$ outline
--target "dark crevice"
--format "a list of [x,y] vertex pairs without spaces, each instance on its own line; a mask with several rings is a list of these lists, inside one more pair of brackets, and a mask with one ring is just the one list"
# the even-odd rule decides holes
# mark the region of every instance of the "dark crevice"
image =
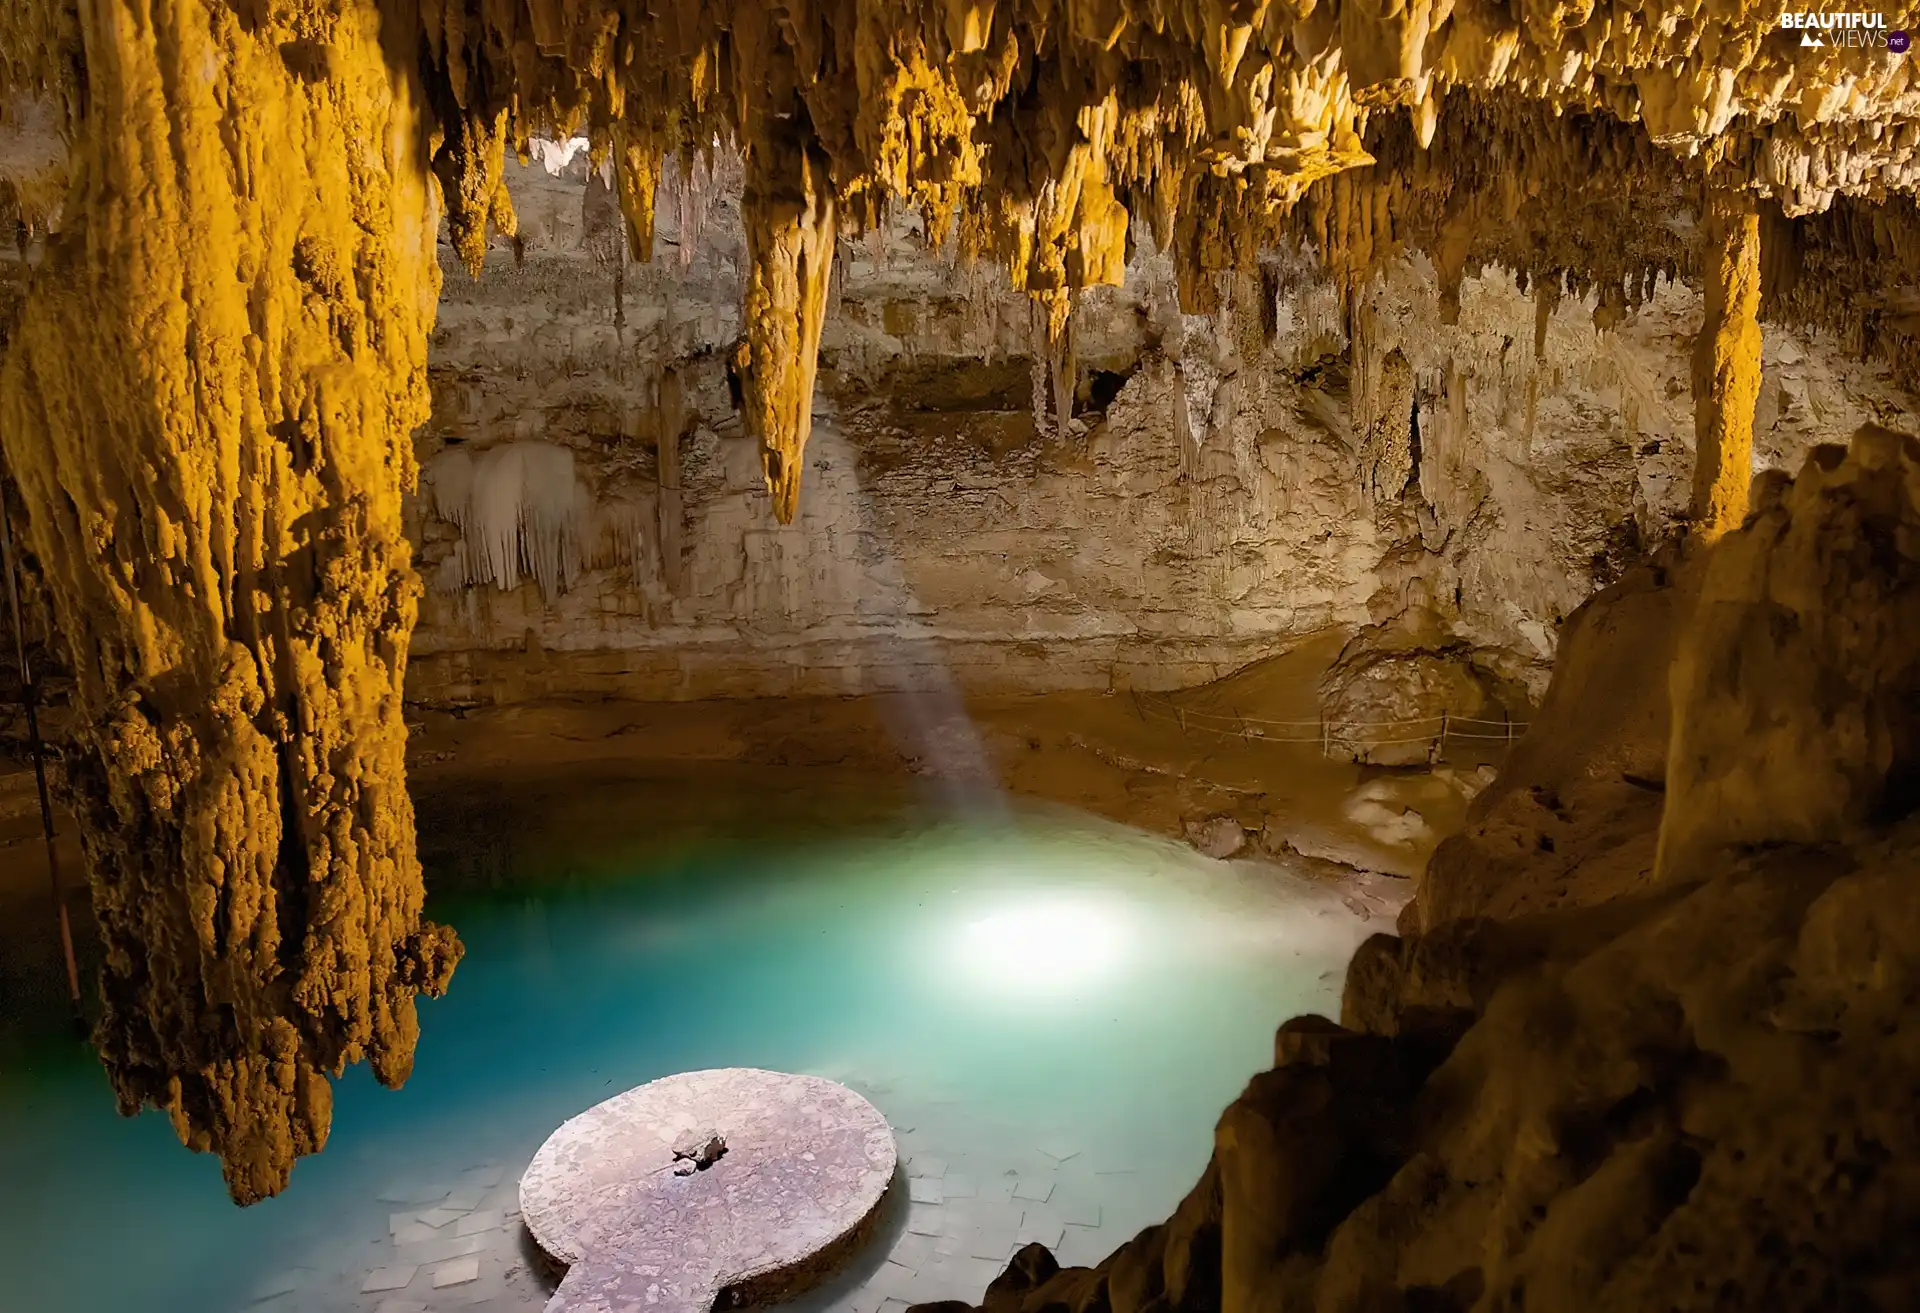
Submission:
[[295,778],[296,745],[283,742],[277,746],[280,782],[280,838],[274,873],[274,904],[278,933],[278,958],[282,966],[292,971],[303,952],[311,893],[311,868],[299,791]]

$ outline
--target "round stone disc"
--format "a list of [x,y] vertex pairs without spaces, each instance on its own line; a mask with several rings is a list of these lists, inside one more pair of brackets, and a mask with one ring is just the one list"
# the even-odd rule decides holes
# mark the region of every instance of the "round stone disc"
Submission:
[[[898,1159],[890,1127],[869,1101],[842,1085],[817,1077],[734,1067],[680,1074],[630,1089],[565,1122],[540,1148],[520,1181],[523,1222],[543,1252],[570,1268],[549,1309],[708,1308],[725,1288],[781,1296],[822,1275],[863,1237],[891,1182]],[[703,1168],[675,1154],[717,1132],[726,1150]]]

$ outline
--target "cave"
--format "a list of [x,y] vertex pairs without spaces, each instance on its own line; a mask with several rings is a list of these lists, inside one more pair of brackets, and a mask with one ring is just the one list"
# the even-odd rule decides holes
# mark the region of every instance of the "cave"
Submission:
[[73,1313],[598,1313],[771,1306],[813,1313],[1473,1313],[1920,1308],[1920,491],[1920,10],[1775,12],[1729,5],[901,0],[17,0],[0,19],[0,649],[0,1304]]

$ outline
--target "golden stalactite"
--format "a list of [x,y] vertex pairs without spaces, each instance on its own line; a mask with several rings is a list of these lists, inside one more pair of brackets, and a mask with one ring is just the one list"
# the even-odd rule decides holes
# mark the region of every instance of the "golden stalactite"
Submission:
[[332,1076],[362,1060],[390,1087],[410,1075],[418,1032],[415,996],[443,990],[461,949],[450,930],[427,922],[403,757],[402,684],[418,589],[400,512],[414,475],[410,434],[427,417],[426,342],[439,288],[426,120],[414,85],[416,20],[387,21],[372,0],[236,8],[223,0],[104,0],[84,7],[85,114],[74,123],[68,215],[35,273],[0,375],[0,435],[27,514],[22,537],[39,567],[72,672],[78,737],[67,760],[104,952],[96,1041],[123,1110],[165,1108],[184,1144],[220,1155],[232,1197],[246,1203],[283,1189],[295,1160],[326,1142]]
[[625,227],[628,250],[637,261],[651,262],[654,244],[655,208],[663,161],[663,151],[657,139],[641,125],[618,124],[614,132],[614,176]]
[[761,444],[765,480],[778,522],[790,524],[797,512],[804,450],[811,433],[814,384],[836,240],[835,203],[823,160],[809,152],[794,156],[750,148],[746,158],[742,212],[750,261],[744,310],[748,358],[743,378],[749,427]]
[[820,150],[812,114],[801,92],[801,73],[835,59],[831,28],[801,12],[784,25],[765,12],[744,16],[731,35],[732,75],[741,115],[737,126],[743,147],[742,218],[749,262],[743,308],[745,351],[741,377],[748,429],[761,443],[764,477],[776,520],[785,525],[796,516],[805,448],[811,433],[814,385],[838,231],[836,197],[828,158]]
[[1695,456],[1689,516],[1691,534],[1708,542],[1741,525],[1746,515],[1752,472],[1753,428],[1761,381],[1761,244],[1759,215],[1750,195],[1715,193],[1708,198],[1700,227],[1700,276],[1703,287],[1704,317],[1693,348],[1692,379],[1695,407]]
[[[490,238],[490,226],[502,209],[505,147],[507,143],[507,112],[503,109],[490,113],[461,109],[449,114],[443,126],[443,138],[432,159],[445,198],[450,243],[472,277],[480,277]],[[505,213],[511,215],[510,203],[506,203]]]

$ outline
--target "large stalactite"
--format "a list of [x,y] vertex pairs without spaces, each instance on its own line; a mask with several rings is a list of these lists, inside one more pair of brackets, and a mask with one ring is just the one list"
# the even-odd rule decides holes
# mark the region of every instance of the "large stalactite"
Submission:
[[185,1144],[220,1154],[232,1196],[245,1203],[283,1189],[295,1158],[324,1144],[332,1104],[327,1076],[365,1059],[388,1086],[409,1076],[418,1029],[414,996],[443,989],[460,950],[450,931],[426,922],[404,766],[401,688],[416,596],[400,503],[414,476],[409,434],[426,417],[425,342],[438,291],[425,122],[409,86],[414,30],[363,1],[236,9],[220,0],[110,0],[84,9],[85,109],[76,126],[69,212],[34,281],[0,378],[0,434],[28,516],[25,535],[70,654],[81,737],[67,773],[81,819],[105,958],[97,1042],[124,1111],[164,1107]]
[[[751,262],[745,308],[749,333],[745,377],[749,420],[762,444],[765,479],[777,520],[791,522],[797,513],[803,452],[811,430],[811,413],[819,344],[825,318],[835,239],[835,207],[822,164],[808,156],[763,167],[757,154],[748,156],[743,207]],[[788,172],[785,180],[768,173]]]
[[773,74],[777,82],[740,95],[744,105],[745,175],[741,208],[750,262],[745,298],[746,358],[743,373],[748,421],[762,445],[765,480],[777,519],[790,523],[797,511],[803,451],[811,430],[813,391],[837,231],[837,210],[826,158],[811,141],[807,108],[790,82],[791,68],[767,54],[781,40],[770,18],[745,23],[735,34],[736,77],[746,84]]
[[1709,541],[1740,525],[1746,514],[1752,467],[1753,426],[1761,379],[1761,334],[1758,320],[1761,295],[1761,245],[1759,216],[1749,197],[1711,195],[1701,228],[1705,315],[1694,346],[1692,369],[1696,409],[1694,477],[1690,510],[1693,533]]

